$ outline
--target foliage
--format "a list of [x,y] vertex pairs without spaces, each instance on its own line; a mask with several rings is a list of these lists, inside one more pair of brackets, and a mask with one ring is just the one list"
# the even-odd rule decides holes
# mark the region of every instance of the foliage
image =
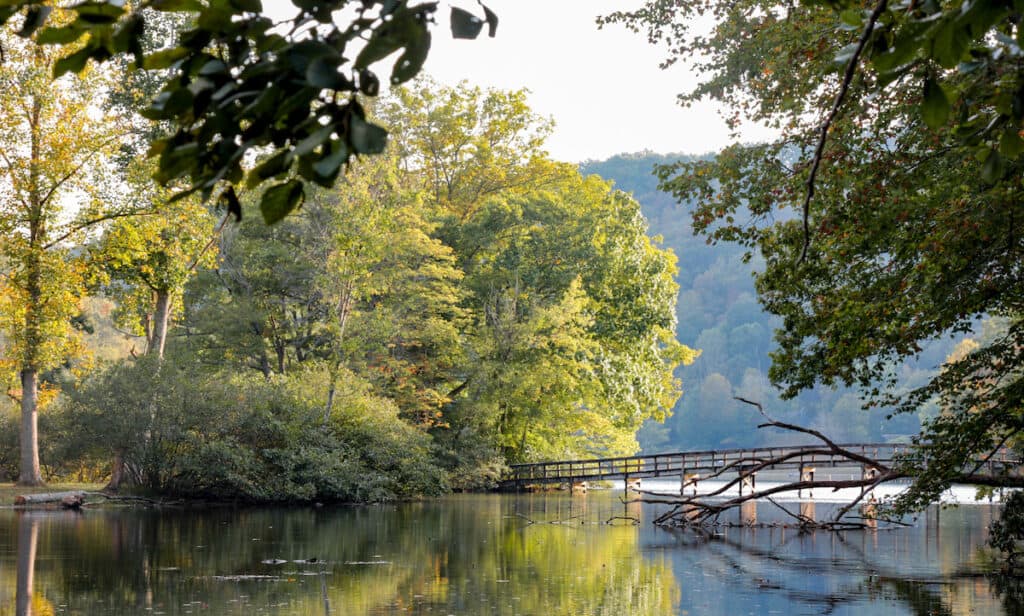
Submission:
[[[20,483],[40,484],[37,431],[37,410],[53,397],[54,389],[39,381],[45,372],[67,364],[81,354],[79,330],[75,326],[89,271],[81,253],[72,250],[72,244],[98,223],[122,214],[109,204],[104,161],[119,133],[113,117],[97,107],[110,83],[105,75],[85,71],[80,79],[66,78],[51,82],[50,71],[62,59],[57,50],[40,48],[11,35],[0,36],[5,56],[0,69],[0,151],[0,258],[3,264],[0,283],[0,325],[6,337],[2,367],[6,382],[20,381],[11,388],[22,403],[21,464]],[[67,211],[71,202],[78,204],[75,212]]]
[[1018,491],[1012,491],[1006,499],[1001,517],[991,523],[989,530],[989,545],[1005,554],[1011,566],[1015,565],[1021,552],[1021,544],[1024,540],[1024,492]]
[[[885,410],[860,411],[855,388],[815,386],[790,399],[781,399],[768,380],[769,352],[773,350],[772,331],[782,324],[779,318],[763,310],[757,302],[753,274],[764,267],[756,254],[748,263],[743,260],[744,247],[728,243],[708,244],[705,237],[693,234],[691,216],[696,206],[691,200],[681,202],[657,188],[658,180],[650,173],[654,167],[686,156],[643,153],[618,155],[602,161],[589,161],[581,165],[583,174],[596,174],[615,182],[616,188],[632,193],[639,203],[651,233],[663,238],[664,245],[679,255],[677,280],[681,288],[676,308],[678,341],[702,350],[692,365],[682,367],[676,372],[686,390],[663,425],[648,420],[637,437],[645,453],[736,447],[750,447],[797,443],[803,437],[775,430],[757,430],[761,418],[748,408],[736,407],[733,395],[760,401],[772,417],[824,431],[839,442],[904,439],[919,432],[921,419],[934,416],[939,410],[935,403],[926,404],[917,414],[887,418]],[[899,375],[900,387],[908,391],[931,378],[954,346],[953,340],[941,340],[923,345],[924,353],[890,368]],[[708,155],[699,160],[714,160]]]
[[154,357],[116,364],[72,392],[62,413],[71,447],[86,455],[107,459],[117,450],[124,451],[126,466],[138,475],[139,486],[161,493],[210,498],[258,501],[334,501],[367,502],[434,493],[444,488],[440,470],[430,461],[428,437],[398,420],[394,405],[372,394],[367,384],[349,373],[342,382],[347,402],[343,415],[326,426],[321,424],[321,397],[311,392],[322,391],[324,373],[303,373],[266,380],[254,375],[203,374],[182,367],[169,360],[156,373]]
[[[584,179],[573,167],[548,160],[542,146],[551,124],[528,109],[524,92],[485,91],[467,86],[448,88],[427,81],[399,91],[394,101],[381,106],[380,119],[394,129],[397,156],[419,187],[427,209],[440,223],[435,235],[451,249],[463,274],[462,283],[470,324],[464,337],[468,362],[462,370],[444,415],[450,431],[436,433],[446,448],[462,440],[461,433],[487,436],[508,461],[636,451],[634,434],[645,416],[663,419],[681,392],[672,370],[693,360],[694,352],[674,340],[675,258],[647,236],[647,225],[635,201],[613,190],[597,177]],[[490,448],[481,448],[480,464],[490,466]]]
[[[690,2],[648,2],[642,10],[608,17],[646,31],[653,41],[668,43],[672,58],[696,57],[707,78],[683,97],[685,103],[708,95],[726,104],[730,118],[766,122],[780,131],[774,143],[729,146],[712,161],[690,161],[659,168],[663,186],[679,198],[695,199],[694,226],[714,241],[736,241],[761,254],[766,267],[756,280],[764,308],[781,318],[770,376],[790,398],[818,383],[862,387],[870,404],[909,414],[939,399],[946,412],[926,426],[922,441],[928,442],[930,483],[922,483],[900,503],[905,509],[928,501],[974,457],[1011,440],[1022,428],[1020,295],[1019,170],[1020,78],[1017,18],[1009,3],[900,3],[769,6],[753,2],[726,3],[698,0]],[[928,342],[969,330],[985,315],[1006,316],[1013,321],[1006,334],[908,392],[893,366],[921,354]],[[715,19],[709,36],[693,32],[693,17],[706,13]]]
[[[244,181],[251,187],[273,179],[262,195],[260,208],[267,223],[278,221],[302,203],[306,181],[330,187],[352,155],[381,153],[386,145],[387,131],[370,121],[356,95],[377,96],[381,83],[372,66],[398,53],[390,70],[389,83],[401,84],[418,74],[429,52],[435,3],[411,4],[407,1],[363,0],[293,1],[297,14],[281,25],[264,16],[261,0],[154,0],[133,4],[100,1],[79,3],[55,12],[50,4],[31,0],[19,0],[0,6],[0,26],[17,14],[17,33],[41,44],[69,48],[52,70],[54,76],[85,71],[91,59],[100,63],[114,56],[131,54],[138,69],[165,71],[162,88],[143,113],[150,119],[170,122],[175,130],[155,140],[149,153],[159,157],[156,179],[165,184],[181,178],[208,198],[224,181],[231,185],[221,196],[228,209],[241,215],[234,187]],[[155,20],[154,13],[193,14],[194,23],[165,48],[148,52],[144,47],[147,27]],[[476,38],[485,20],[493,37],[498,17],[484,6],[484,19],[454,6],[450,15],[453,37]],[[273,154],[254,170],[242,169],[247,153],[268,150]],[[343,11],[347,17],[337,24],[334,17]],[[68,15],[57,20],[53,13]]]

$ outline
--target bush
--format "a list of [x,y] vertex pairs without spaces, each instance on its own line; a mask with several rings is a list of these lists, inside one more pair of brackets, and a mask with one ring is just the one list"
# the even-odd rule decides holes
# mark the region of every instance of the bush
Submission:
[[370,502],[440,493],[445,489],[443,473],[431,459],[430,436],[402,422],[392,401],[372,395],[368,385],[350,373],[344,374],[338,387],[337,407],[330,420],[324,424],[322,401],[327,379],[320,370],[266,380],[260,375],[199,374],[166,362],[158,368],[149,361],[119,363],[68,395],[64,414],[66,435],[74,435],[80,455],[112,455],[120,449],[139,486],[160,494],[266,502],[319,501]]

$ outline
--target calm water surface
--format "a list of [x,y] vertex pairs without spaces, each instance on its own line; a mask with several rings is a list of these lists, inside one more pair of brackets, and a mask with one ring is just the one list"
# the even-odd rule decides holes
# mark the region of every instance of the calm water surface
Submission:
[[[801,535],[788,528],[725,529],[710,541],[688,533],[659,530],[650,524],[657,507],[621,504],[618,491],[571,497],[565,494],[459,496],[421,503],[351,508],[218,510],[203,512],[159,512],[128,510],[90,510],[80,514],[0,511],[0,615],[243,614],[302,615],[455,614],[459,615],[864,614],[1023,614],[1020,589],[1004,588],[987,577],[979,550],[997,506],[973,505],[925,513],[911,529],[862,533]],[[790,521],[770,504],[759,504],[759,521]],[[815,513],[822,516],[831,505],[818,502]]]

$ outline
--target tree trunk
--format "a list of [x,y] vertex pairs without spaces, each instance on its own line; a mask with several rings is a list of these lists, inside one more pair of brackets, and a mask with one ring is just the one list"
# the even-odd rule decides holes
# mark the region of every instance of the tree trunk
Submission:
[[115,492],[119,490],[124,480],[125,474],[125,469],[124,450],[119,448],[115,453],[112,463],[111,478],[104,490]]
[[156,291],[155,305],[153,321],[153,328],[150,348],[147,349],[147,355],[156,354],[158,358],[163,359],[166,339],[171,308],[171,296],[169,290],[161,289]]
[[24,368],[21,373],[22,388],[21,411],[19,485],[30,486],[43,485],[39,460],[38,435],[38,412],[37,408],[38,400],[38,377],[37,370],[33,368]]

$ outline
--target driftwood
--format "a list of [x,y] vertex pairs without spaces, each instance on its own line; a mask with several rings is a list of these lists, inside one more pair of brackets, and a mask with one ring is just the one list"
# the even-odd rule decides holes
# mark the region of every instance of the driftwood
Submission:
[[24,506],[47,505],[58,504],[65,508],[80,508],[84,502],[84,498],[88,493],[84,491],[67,491],[63,492],[59,492],[19,495],[15,496],[15,505]]
[[[872,492],[881,484],[908,477],[904,473],[876,460],[838,445],[819,431],[775,420],[768,416],[758,403],[737,396],[736,400],[755,407],[766,420],[757,428],[774,427],[813,436],[822,443],[821,449],[809,452],[824,454],[843,459],[871,470],[860,479],[830,480],[801,479],[762,490],[756,490],[730,498],[724,498],[724,494],[757,473],[806,454],[808,450],[767,458],[753,457],[728,464],[710,475],[701,477],[701,481],[717,478],[727,473],[737,472],[736,477],[710,493],[673,497],[641,490],[641,502],[673,505],[671,509],[657,518],[654,523],[660,526],[703,528],[719,525],[719,516],[750,501],[766,500],[778,506],[791,516],[798,527],[805,530],[817,529],[844,530],[875,528],[879,521],[902,523],[879,517]],[[833,489],[861,488],[861,492],[853,501],[839,508],[831,520],[816,520],[789,512],[772,500],[774,495],[817,489]],[[847,516],[853,509],[863,503],[864,515],[858,518]]]
[[84,500],[88,497],[98,497],[107,501],[140,504],[147,506],[164,506],[177,504],[181,501],[163,501],[140,496],[119,495],[93,491],[66,491],[58,492],[18,495],[14,499],[15,506],[30,507],[39,507],[58,506],[68,509],[78,509],[89,504]]

